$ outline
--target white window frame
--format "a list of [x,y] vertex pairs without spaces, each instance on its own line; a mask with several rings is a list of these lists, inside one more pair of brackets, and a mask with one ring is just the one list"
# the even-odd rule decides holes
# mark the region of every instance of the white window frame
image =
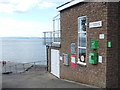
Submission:
[[[79,60],[79,49],[81,48],[81,49],[87,49],[87,16],[81,16],[81,17],[78,17],[78,48],[77,49],[78,49],[78,55],[77,56],[78,56],[77,58],[78,58],[77,64],[83,65],[86,66],[86,58],[87,56],[85,57],[85,62],[82,62]],[[85,32],[80,32],[79,27],[80,27],[79,20],[80,18],[86,17],[86,31]],[[81,46],[79,46],[79,36],[80,34],[86,34],[86,47],[81,47]],[[86,53],[87,53],[87,50],[86,50]],[[87,54],[86,55],[87,55]]]

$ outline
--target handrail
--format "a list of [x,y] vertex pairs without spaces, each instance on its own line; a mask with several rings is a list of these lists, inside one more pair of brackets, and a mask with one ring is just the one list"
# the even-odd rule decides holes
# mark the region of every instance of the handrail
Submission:
[[52,45],[54,43],[59,42],[60,44],[61,40],[61,30],[55,30],[57,31],[48,32],[44,32],[44,45]]
[[[3,74],[6,73],[22,73],[28,71],[28,69],[29,69],[34,66],[35,66],[34,70],[36,70],[36,66],[40,65],[38,66],[45,66],[47,69],[47,65],[48,64],[44,65],[42,64],[44,63],[45,64],[45,61],[47,63],[47,61],[48,60],[44,60],[44,61],[37,61],[25,63],[18,63],[13,65],[9,65],[5,64],[3,67],[4,71],[3,70]],[[13,62],[8,62],[11,63]]]

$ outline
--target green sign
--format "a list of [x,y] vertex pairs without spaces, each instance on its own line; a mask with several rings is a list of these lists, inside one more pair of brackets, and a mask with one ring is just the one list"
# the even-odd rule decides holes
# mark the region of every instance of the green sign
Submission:
[[91,52],[93,53],[89,53],[89,63],[93,64],[97,64],[98,62],[98,53],[97,53]]
[[96,40],[90,40],[90,49],[98,49],[98,41]]
[[111,42],[108,42],[107,45],[108,47],[112,47]]

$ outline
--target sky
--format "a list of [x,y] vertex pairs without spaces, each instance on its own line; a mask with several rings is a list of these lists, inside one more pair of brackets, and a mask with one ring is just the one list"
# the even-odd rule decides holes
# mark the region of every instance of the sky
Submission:
[[0,0],[0,37],[39,37],[43,36],[43,32],[48,31],[52,31],[53,29],[53,21],[52,21],[54,16],[58,14],[58,10],[57,12],[56,7],[57,7],[71,0]]

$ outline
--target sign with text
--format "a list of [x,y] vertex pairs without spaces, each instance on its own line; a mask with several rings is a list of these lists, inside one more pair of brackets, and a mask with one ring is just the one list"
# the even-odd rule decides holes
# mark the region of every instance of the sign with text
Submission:
[[104,39],[105,35],[104,37],[104,34],[100,34],[99,37],[99,39]]
[[76,67],[76,62],[75,61],[76,55],[71,55],[71,67],[74,68]]
[[76,47],[75,43],[71,43],[71,54],[75,54],[76,52],[75,51],[75,47]]
[[102,21],[97,21],[95,22],[90,22],[89,24],[89,28],[91,28],[102,27]]
[[62,64],[66,65],[70,64],[67,62],[69,61],[68,58],[68,54],[63,54],[63,59],[64,63]]

